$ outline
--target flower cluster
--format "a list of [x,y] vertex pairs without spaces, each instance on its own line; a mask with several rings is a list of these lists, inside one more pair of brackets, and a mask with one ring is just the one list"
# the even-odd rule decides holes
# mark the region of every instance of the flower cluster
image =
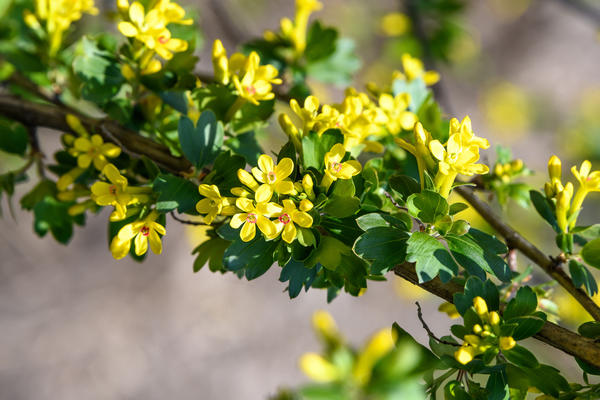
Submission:
[[[36,0],[35,5],[35,14],[25,10],[24,19],[28,26],[33,29],[46,32],[49,40],[49,52],[50,56],[55,56],[61,46],[64,34],[73,22],[81,19],[83,13],[94,15],[98,14],[98,10],[94,4],[94,0]],[[40,20],[45,22],[45,29],[43,29]]]
[[[166,26],[171,23],[189,25],[194,22],[190,19],[185,19],[185,10],[179,5],[168,0],[159,0],[147,11],[139,1],[129,4],[128,0],[117,0],[118,7],[124,20],[118,23],[118,29],[124,36],[135,39],[144,46],[138,57],[139,67],[141,75],[156,73],[162,69],[162,63],[153,56],[156,54],[166,60],[170,60],[174,53],[186,51],[189,44],[184,40],[172,37],[171,31]],[[124,73],[125,77],[133,75],[131,68],[126,63]]]
[[260,65],[260,56],[255,52],[251,52],[247,57],[241,53],[233,53],[230,58],[227,58],[227,53],[221,41],[217,39],[213,44],[212,58],[215,80],[224,85],[231,83],[235,86],[239,100],[231,113],[231,117],[246,101],[258,105],[259,101],[272,100],[275,96],[272,90],[272,84],[281,84],[282,80],[277,77],[279,73],[277,69],[271,65]]
[[516,341],[510,336],[502,336],[500,326],[500,317],[497,311],[489,311],[485,300],[478,296],[473,299],[473,308],[479,320],[478,322],[473,325],[472,334],[464,334],[464,344],[454,353],[455,360],[464,365],[468,364],[476,356],[484,353],[490,349],[499,349],[503,351],[509,350],[515,347]]
[[564,233],[575,227],[578,215],[581,210],[584,201],[589,192],[600,191],[600,171],[592,171],[592,165],[587,159],[582,163],[579,169],[574,165],[570,170],[578,182],[579,186],[575,193],[574,186],[570,181],[563,186],[561,179],[561,169],[562,165],[561,161],[557,156],[553,155],[548,162],[548,169],[550,181],[546,183],[544,189],[547,197],[555,202],[555,211],[558,227]]
[[280,114],[279,123],[297,149],[301,148],[301,137],[307,135],[311,132],[315,132],[319,135],[330,129],[339,129],[344,136],[344,147],[346,151],[362,150],[376,152],[383,152],[383,147],[377,140],[387,134],[396,136],[404,130],[407,131],[412,130],[418,119],[414,113],[408,110],[411,96],[407,93],[401,93],[395,96],[388,93],[382,93],[375,99],[350,87],[346,92],[344,100],[340,104],[326,105],[320,106],[319,100],[313,96],[308,96],[305,100],[302,108],[294,98],[290,102],[290,106],[295,115],[302,122],[299,129],[287,114]]
[[470,118],[466,116],[460,123],[455,117],[450,121],[449,138],[445,145],[438,140],[432,140],[430,133],[425,130],[420,123],[416,124],[414,130],[414,145],[400,138],[396,139],[398,145],[413,154],[417,160],[422,186],[424,183],[424,173],[435,174],[434,182],[435,188],[442,196],[447,198],[458,174],[469,176],[488,173],[489,169],[486,165],[476,163],[480,159],[479,149],[489,149],[489,142],[483,138],[477,137],[472,130]]
[[494,176],[499,179],[504,183],[508,183],[515,177],[523,174],[526,170],[523,162],[520,158],[504,164],[499,162],[494,165],[493,172]]

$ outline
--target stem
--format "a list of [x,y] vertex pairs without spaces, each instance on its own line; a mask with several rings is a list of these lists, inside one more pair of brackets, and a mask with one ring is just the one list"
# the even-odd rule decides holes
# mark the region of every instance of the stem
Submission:
[[545,254],[538,248],[500,219],[493,211],[489,205],[478,198],[472,189],[464,186],[454,188],[500,235],[504,237],[509,248],[518,249],[525,255],[543,269],[549,276],[555,280],[574,297],[595,320],[600,321],[600,307],[581,289],[576,287],[569,276],[560,267],[562,262],[557,259],[555,260]]
[[238,97],[229,109],[226,114],[225,118],[225,122],[227,122],[231,121],[239,109],[245,104],[247,100],[246,99],[242,97]]

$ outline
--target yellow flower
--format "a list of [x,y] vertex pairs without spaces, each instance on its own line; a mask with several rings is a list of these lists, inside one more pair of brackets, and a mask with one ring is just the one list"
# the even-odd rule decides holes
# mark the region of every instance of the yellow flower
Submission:
[[60,177],[57,182],[57,189],[60,191],[65,191],[73,182],[79,178],[84,171],[85,173],[85,169],[76,167],[61,176]]
[[571,200],[573,196],[573,186],[571,182],[568,182],[558,193],[556,197],[556,207],[555,211],[557,220],[557,224],[560,230],[565,234],[568,230],[568,214],[570,209],[572,209],[571,204]]
[[[288,18],[283,18],[280,23],[281,34],[283,38],[287,39],[292,42],[297,54],[301,54],[305,50],[306,44],[306,34],[309,18],[311,13],[319,10],[322,8],[322,4],[316,0],[296,0],[296,12],[295,19],[293,22]],[[265,38],[274,40],[276,37],[274,33],[267,31],[265,34]]]
[[487,314],[488,313],[488,309],[486,301],[482,298],[482,297],[478,296],[473,299],[473,306],[477,314],[481,317]]
[[[274,66],[270,65],[260,66],[260,58],[256,52],[251,52],[249,56],[245,59],[244,67],[240,74],[233,74],[232,79],[237,91],[239,97],[258,106],[260,100],[272,100],[275,96],[272,90],[272,84],[282,84],[281,79],[277,78],[279,72]],[[230,61],[230,68],[234,71],[239,68],[235,68],[240,61],[234,62]]]
[[461,346],[454,354],[455,359],[460,363],[464,365],[468,364],[469,362],[473,360],[474,356],[478,354],[475,348],[470,346]]
[[256,190],[265,191],[265,197],[271,197],[274,192],[278,194],[290,194],[294,192],[293,182],[287,178],[293,173],[294,166],[293,161],[289,158],[283,158],[276,166],[270,156],[263,154],[258,158],[258,167],[252,168],[252,173],[258,182],[263,184]]
[[131,246],[131,240],[134,239],[135,249],[135,254],[139,256],[146,253],[148,249],[148,242],[150,245],[150,249],[156,254],[162,254],[162,243],[159,235],[166,235],[165,227],[155,221],[159,215],[156,211],[152,211],[145,219],[130,223],[121,228],[118,233],[113,239],[111,243],[110,248],[114,258],[119,259],[123,258],[129,253]]
[[290,99],[290,106],[293,112],[302,120],[303,124],[302,132],[305,134],[314,129],[313,128],[316,122],[318,122],[319,110],[320,103],[318,99],[314,96],[308,96],[304,102],[303,107],[300,106],[296,99]]
[[[600,191],[600,171],[591,171],[592,164],[586,159],[581,165],[579,171],[574,165],[571,170],[571,171],[579,183],[579,187],[575,195],[570,211],[570,215],[573,215],[580,210],[582,203],[589,192]],[[572,227],[575,225],[575,218],[572,223]]]
[[216,81],[225,85],[229,84],[229,64],[226,51],[222,43],[219,39],[216,39],[213,44],[212,53],[212,60],[215,78]]
[[310,378],[316,381],[325,383],[334,381],[340,378],[340,372],[336,366],[318,354],[314,353],[306,353],[300,358],[299,363],[300,369]]
[[[56,54],[60,48],[62,41],[63,33],[70,27],[71,23],[80,19],[83,13],[94,15],[98,14],[98,10],[94,5],[94,0],[36,0],[36,13],[39,19],[46,21],[46,29],[50,38],[50,45],[49,52],[52,56]],[[29,14],[28,23],[31,26],[35,24],[33,15]]]
[[[174,52],[181,52],[187,50],[188,44],[186,41],[171,37],[171,32],[165,27],[170,23],[188,23],[188,20],[169,20],[174,17],[169,11],[174,4],[162,1],[153,8],[147,14],[141,2],[135,1],[129,6],[129,17],[130,21],[123,21],[118,24],[118,29],[124,36],[134,38],[144,43],[147,48],[156,52],[163,58],[167,60],[171,59]],[[162,4],[163,8],[157,7]]]
[[387,328],[376,333],[361,352],[359,355],[353,370],[353,376],[360,386],[367,384],[371,376],[372,369],[375,364],[379,360],[394,348],[395,346],[391,328]]
[[407,110],[410,103],[410,95],[407,93],[400,93],[394,97],[386,93],[379,96],[379,106],[385,115],[385,122],[384,124],[390,134],[397,135],[402,129],[407,130],[412,130],[417,120],[417,116],[413,113]]
[[87,169],[93,162],[95,168],[101,171],[108,162],[106,158],[115,158],[119,156],[122,150],[117,146],[111,143],[104,143],[104,142],[101,136],[96,134],[91,136],[91,138],[81,137],[76,139],[73,145],[76,154],[78,154],[77,161],[79,168]]
[[475,136],[470,129],[470,120],[463,120],[463,124],[451,124],[450,130],[451,134],[445,147],[437,140],[433,140],[428,144],[432,155],[438,160],[438,171],[435,178],[435,184],[436,188],[443,197],[447,197],[458,174],[469,176],[476,174],[486,174],[490,169],[485,165],[476,163],[479,159],[479,148],[486,148],[490,145],[486,140]]
[[333,318],[329,313],[323,310],[318,310],[313,314],[312,321],[313,327],[320,337],[322,337],[325,341],[330,342],[337,342],[341,341],[341,335]]
[[102,170],[102,174],[108,179],[110,183],[104,182],[96,182],[91,186],[92,198],[98,205],[103,206],[111,205],[115,207],[116,216],[120,219],[125,218],[128,205],[134,200],[133,196],[127,192],[128,181],[125,177],[121,175],[115,166],[111,164],[107,164]]
[[432,140],[431,134],[426,130],[425,130],[420,122],[418,122],[414,125],[413,134],[415,145],[411,144],[401,138],[396,138],[395,141],[398,145],[412,154],[416,158],[421,186],[422,189],[424,189],[425,180],[424,175],[424,171],[428,170],[431,171],[435,167],[435,163],[429,150],[429,144]]
[[313,220],[309,214],[296,208],[295,204],[291,199],[287,199],[283,200],[283,207],[280,207],[280,211],[273,215],[276,219],[274,223],[278,234],[281,233],[283,240],[287,243],[291,244],[296,239],[297,231],[296,225],[297,225],[303,228],[308,228],[312,226]]
[[410,18],[406,15],[402,13],[390,13],[381,18],[380,25],[381,29],[386,36],[391,36],[391,37],[404,35],[409,31],[411,23]]
[[371,106],[367,96],[363,93],[355,95],[349,92],[340,106],[336,106],[338,113],[330,110],[331,115],[330,118],[332,124],[331,128],[339,128],[344,136],[344,147],[348,152],[354,147],[360,145],[368,136],[376,134],[380,132],[380,128],[377,124],[385,121],[385,117],[380,114],[382,112]]
[[335,181],[339,179],[345,180],[346,179],[350,179],[361,171],[362,168],[360,163],[355,160],[350,160],[342,163],[342,160],[346,154],[346,150],[342,144],[336,143],[324,157],[325,169],[325,173],[321,185],[327,189]]
[[242,227],[240,234],[241,239],[245,242],[251,241],[255,237],[256,231],[256,224],[260,230],[268,240],[277,236],[277,230],[275,225],[268,217],[279,211],[279,207],[274,203],[270,203],[271,196],[264,197],[266,193],[256,192],[255,194],[255,199],[256,203],[250,199],[246,198],[238,198],[235,205],[244,212],[235,214],[230,221],[230,226],[235,229]]
[[205,197],[196,204],[197,211],[201,214],[206,214],[203,221],[207,224],[211,224],[217,215],[233,215],[237,210],[235,206],[235,201],[233,198],[221,197],[218,187],[215,185],[201,184],[199,187],[199,193]]
[[548,160],[548,171],[550,179],[550,182],[546,182],[544,188],[545,193],[548,198],[554,198],[563,188],[561,181],[561,165],[562,167],[561,161],[555,154]]
[[400,72],[395,73],[397,79],[404,79],[410,82],[411,81],[420,78],[422,78],[424,82],[427,86],[433,85],[439,81],[440,77],[438,73],[434,71],[425,71],[424,66],[422,61],[417,58],[413,57],[410,54],[406,53],[402,55],[401,63],[403,67],[404,75]]

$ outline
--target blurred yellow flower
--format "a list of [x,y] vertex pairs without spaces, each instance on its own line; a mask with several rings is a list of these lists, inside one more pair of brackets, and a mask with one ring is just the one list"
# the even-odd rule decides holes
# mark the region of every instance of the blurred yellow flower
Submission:
[[484,95],[482,104],[487,123],[494,130],[506,137],[511,138],[517,138],[529,131],[534,119],[534,110],[528,95],[519,87],[508,82],[502,82],[494,85],[487,90]]
[[101,171],[108,162],[107,158],[115,158],[119,156],[121,152],[121,148],[111,143],[105,143],[100,135],[95,134],[90,137],[92,138],[80,137],[74,141],[73,148],[74,152],[77,156],[77,161],[79,168],[85,169],[89,167],[92,163],[97,170]]
[[410,18],[406,15],[402,13],[394,12],[396,13],[389,13],[382,17],[380,21],[380,27],[382,32],[387,36],[391,37],[404,35],[410,30],[411,24]]

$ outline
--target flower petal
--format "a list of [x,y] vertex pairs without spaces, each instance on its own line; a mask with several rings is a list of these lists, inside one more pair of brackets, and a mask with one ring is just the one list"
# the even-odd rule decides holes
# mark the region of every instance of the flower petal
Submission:
[[246,222],[243,226],[240,232],[240,236],[243,242],[248,242],[255,238],[256,230],[256,224]]
[[246,212],[253,212],[254,208],[253,201],[249,199],[245,198],[238,198],[236,201],[236,206],[240,209]]
[[262,203],[267,202],[272,198],[273,192],[271,185],[266,184],[262,184],[258,189],[255,194],[255,199],[257,203]]
[[159,236],[155,230],[151,230],[148,239],[150,247],[153,253],[157,254],[161,254],[162,252],[162,244],[161,240]]
[[246,214],[244,213],[240,213],[233,215],[233,216],[230,222],[230,226],[235,229],[238,229],[246,220]]
[[262,233],[269,239],[270,239],[274,238],[277,234],[277,230],[275,225],[272,221],[265,217],[261,215],[259,215],[257,219],[257,224]]
[[258,159],[258,166],[262,172],[266,173],[274,171],[274,165],[273,161],[271,157],[265,154],[262,154]]
[[295,226],[294,223],[288,223],[284,228],[282,234],[282,239],[287,243],[291,244],[296,238],[297,231]]
[[148,249],[148,238],[142,234],[141,235],[141,232],[136,235],[134,242],[135,246],[135,253],[138,257],[146,253]]
[[294,222],[295,223],[304,228],[308,228],[312,226],[313,222],[313,218],[307,213],[302,211],[298,211],[294,213],[293,212],[292,218]]
[[283,158],[278,164],[275,168],[275,173],[278,180],[282,180],[290,176],[293,171],[294,165],[293,161],[289,158]]

